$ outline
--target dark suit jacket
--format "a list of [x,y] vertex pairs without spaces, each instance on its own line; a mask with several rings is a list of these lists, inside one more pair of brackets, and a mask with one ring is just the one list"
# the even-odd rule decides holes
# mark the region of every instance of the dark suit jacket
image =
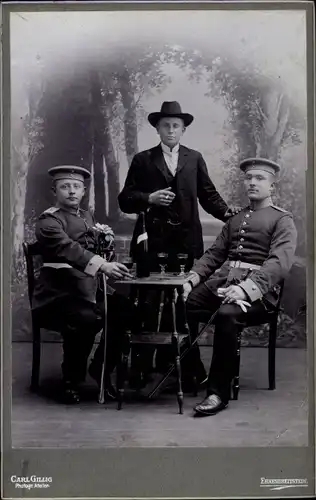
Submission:
[[[164,236],[164,230],[158,237],[154,221],[168,219],[172,213],[172,207],[167,210],[163,207],[148,204],[149,193],[172,186],[172,190],[176,193],[175,201],[177,208],[177,212],[180,216],[182,224],[182,230],[183,248],[197,258],[203,254],[203,246],[202,231],[198,209],[198,200],[206,212],[221,220],[225,220],[224,215],[228,207],[217,191],[209,176],[205,162],[202,156],[199,152],[180,145],[177,171],[175,178],[171,175],[163,157],[161,146],[159,145],[148,150],[136,154],[133,159],[122,191],[118,199],[121,210],[126,213],[138,213],[146,210],[146,224],[149,240],[150,251],[155,251],[159,238]],[[132,249],[138,228],[136,223],[132,245]]]

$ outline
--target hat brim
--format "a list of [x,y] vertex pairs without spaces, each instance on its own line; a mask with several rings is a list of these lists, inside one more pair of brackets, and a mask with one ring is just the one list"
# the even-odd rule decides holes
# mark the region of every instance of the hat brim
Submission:
[[188,126],[193,122],[194,118],[191,114],[185,113],[173,114],[169,114],[158,112],[153,112],[155,113],[150,113],[148,116],[148,120],[150,124],[154,127],[156,127],[158,122],[162,118],[168,118],[172,117],[181,118],[184,122],[184,126]]
[[263,158],[248,158],[250,159],[243,160],[240,164],[240,168],[244,173],[250,169],[267,171],[268,172],[273,174],[274,175],[278,174],[280,171],[280,165],[273,161]]
[[79,181],[81,176],[84,179],[88,179],[92,176],[91,175],[89,171],[83,167],[68,165],[62,165],[54,167],[53,167],[48,170],[49,175],[53,177],[55,180],[68,177],[70,178],[74,178],[74,176],[77,176]]

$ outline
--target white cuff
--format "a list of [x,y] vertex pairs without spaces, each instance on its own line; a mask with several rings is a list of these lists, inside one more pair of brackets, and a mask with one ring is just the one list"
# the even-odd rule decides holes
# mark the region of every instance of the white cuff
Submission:
[[263,295],[261,291],[254,281],[253,281],[249,278],[247,278],[247,279],[238,284],[246,293],[249,298],[250,298],[251,302],[253,302],[257,300],[262,298]]
[[188,282],[191,282],[194,288],[196,286],[200,283],[200,277],[196,272],[192,271],[188,276]]
[[100,267],[105,263],[105,261],[102,257],[98,255],[94,255],[90,260],[84,270],[85,273],[91,276],[95,276]]

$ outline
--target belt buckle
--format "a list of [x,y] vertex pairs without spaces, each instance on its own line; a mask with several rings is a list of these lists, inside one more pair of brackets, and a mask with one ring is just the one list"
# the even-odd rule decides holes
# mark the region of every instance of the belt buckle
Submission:
[[242,261],[239,260],[235,261],[235,266],[233,267],[240,268],[241,266],[241,262]]

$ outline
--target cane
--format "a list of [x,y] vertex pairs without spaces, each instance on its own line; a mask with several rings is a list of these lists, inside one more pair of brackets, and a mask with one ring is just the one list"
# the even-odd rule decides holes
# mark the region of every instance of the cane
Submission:
[[103,328],[104,340],[104,352],[102,370],[100,385],[99,400],[100,405],[105,403],[105,396],[106,374],[106,365],[107,343],[107,302],[106,285],[107,287],[106,281],[106,277],[103,273],[102,277],[103,279],[104,302],[104,324]]
[[[220,308],[220,306],[213,314],[206,324],[201,330],[196,337],[192,343],[190,343],[190,346],[185,349],[180,356],[180,362],[192,348],[197,343],[201,336],[206,330],[213,322]],[[173,364],[162,378],[160,381],[152,391],[147,395],[148,399],[152,398],[175,369],[175,364]]]

